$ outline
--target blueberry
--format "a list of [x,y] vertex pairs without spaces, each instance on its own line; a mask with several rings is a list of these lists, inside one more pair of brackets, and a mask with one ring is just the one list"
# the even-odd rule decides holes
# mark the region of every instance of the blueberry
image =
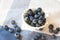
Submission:
[[30,25],[32,21],[29,21],[28,24]]
[[60,28],[58,27],[55,29],[58,31],[60,31]]
[[38,20],[38,23],[41,24],[42,24],[42,20]]
[[19,33],[15,33],[15,37],[18,39],[20,39],[21,35]]
[[42,20],[43,16],[39,16],[39,20]]
[[46,40],[46,38],[43,34],[41,37],[41,40]]
[[7,31],[9,29],[8,25],[5,25],[4,27]]
[[44,26],[46,22],[46,18],[44,18],[42,23]]
[[28,22],[30,21],[29,16],[26,16],[25,14],[24,18],[25,22],[29,23]]
[[15,20],[12,20],[11,23],[12,25],[16,24]]
[[30,20],[29,17],[25,17],[24,20],[27,22]]
[[42,18],[39,20],[46,20],[46,18],[42,16],[39,16]]
[[14,33],[14,29],[10,28],[9,27],[9,32],[12,33]]
[[42,15],[41,12],[36,13],[41,16]]
[[36,22],[36,27],[40,27],[41,26],[37,23]]
[[33,20],[33,16],[29,16],[31,22]]
[[36,14],[35,13],[34,18],[39,18],[39,16],[40,15]]
[[34,14],[38,14],[38,11],[36,10],[35,9]]
[[16,27],[16,31],[18,32],[22,32],[21,31],[20,27]]
[[35,25],[36,24],[38,20],[37,19],[33,19],[32,21]]
[[58,31],[56,30],[53,31],[54,34],[58,34]]
[[29,14],[25,13],[24,16],[24,18],[29,16]]
[[41,15],[44,17],[45,17],[45,13],[43,11]]
[[38,29],[41,31],[44,29],[42,28]]
[[14,25],[14,28],[18,27],[18,25]]
[[51,23],[49,26],[49,29],[53,29],[54,27],[53,23],[52,25]]
[[30,25],[35,27],[37,26],[33,23],[30,24]]
[[48,32],[53,33],[53,30],[51,29],[48,30],[50,31]]
[[30,15],[33,15],[33,13],[32,9],[30,9],[26,12]]
[[37,11],[40,12],[42,11],[42,8],[38,8]]
[[43,21],[46,21],[46,18],[43,18]]

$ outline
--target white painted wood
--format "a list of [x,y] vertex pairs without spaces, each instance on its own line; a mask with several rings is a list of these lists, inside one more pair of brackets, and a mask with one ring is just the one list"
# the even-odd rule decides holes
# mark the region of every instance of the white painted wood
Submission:
[[10,8],[13,1],[14,0],[0,0],[0,25],[3,25],[4,20],[6,19],[7,13],[9,11],[9,7]]

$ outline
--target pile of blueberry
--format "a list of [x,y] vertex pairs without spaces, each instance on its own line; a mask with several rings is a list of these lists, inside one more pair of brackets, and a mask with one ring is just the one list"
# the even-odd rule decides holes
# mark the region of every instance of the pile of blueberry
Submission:
[[44,34],[40,34],[38,35],[33,39],[36,40],[47,40],[45,35]]
[[15,27],[13,28],[8,27],[8,25],[3,26],[3,28],[7,31],[11,33],[13,33],[17,40],[22,40],[22,38],[20,34],[21,30],[21,28],[16,24],[15,20],[12,20],[11,24]]
[[33,11],[34,10],[30,9],[24,14],[24,18],[25,22],[31,26],[35,27],[39,27],[45,25],[46,21],[45,14],[42,10],[42,8],[37,8],[37,9]]
[[58,33],[60,30],[60,28],[58,26],[54,31],[53,27],[54,29],[54,25],[50,24],[49,27],[49,32],[51,33],[58,34]]

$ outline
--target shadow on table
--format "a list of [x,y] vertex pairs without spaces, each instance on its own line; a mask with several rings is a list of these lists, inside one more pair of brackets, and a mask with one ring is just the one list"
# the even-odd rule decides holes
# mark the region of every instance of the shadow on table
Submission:
[[[53,38],[53,37],[49,35],[45,34],[32,31],[26,30],[22,30],[20,34],[22,35],[22,40],[34,40],[34,37],[37,37],[35,36],[41,34],[45,35],[48,40],[56,40],[54,39]],[[13,36],[15,35],[3,29],[0,31],[0,40],[16,40],[15,36]],[[60,37],[57,37],[57,40],[59,40],[60,38]]]

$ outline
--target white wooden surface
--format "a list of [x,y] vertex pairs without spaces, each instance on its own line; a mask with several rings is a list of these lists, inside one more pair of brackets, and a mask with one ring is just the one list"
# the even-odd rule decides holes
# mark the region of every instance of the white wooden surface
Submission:
[[5,19],[7,15],[7,11],[8,12],[10,7],[11,7],[13,0],[0,0],[0,25],[3,25]]

